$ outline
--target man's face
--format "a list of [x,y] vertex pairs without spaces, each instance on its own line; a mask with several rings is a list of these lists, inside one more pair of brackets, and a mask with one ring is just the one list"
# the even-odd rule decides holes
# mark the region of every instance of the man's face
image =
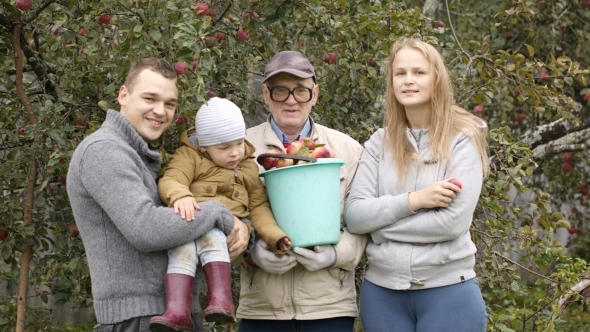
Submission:
[[150,142],[159,138],[172,122],[177,104],[178,96],[178,89],[176,85],[176,79],[168,79],[160,74],[148,69],[146,69],[139,74],[136,82],[131,91],[125,86],[121,87],[119,93],[118,100],[121,107],[120,112],[132,125],[146,142]]
[[245,143],[244,139],[238,139],[238,140],[201,148],[207,152],[215,164],[223,168],[229,169],[231,170],[236,168],[236,167],[243,158],[245,153]]
[[[316,104],[318,98],[319,86],[314,84],[313,78],[299,78],[290,74],[284,73],[275,75],[266,83],[262,86],[264,101],[268,106],[275,122],[282,131],[287,134],[299,133],[302,129],[306,122],[313,106]],[[282,102],[272,101],[270,93],[270,89],[279,86],[285,87],[290,90],[300,87],[312,89],[312,97],[310,101],[306,102],[297,102],[292,94],[289,95],[288,99]]]

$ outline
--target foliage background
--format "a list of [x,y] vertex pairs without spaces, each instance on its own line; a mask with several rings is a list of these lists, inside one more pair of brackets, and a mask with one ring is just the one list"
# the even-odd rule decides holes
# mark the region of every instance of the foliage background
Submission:
[[[399,36],[416,35],[434,44],[445,57],[455,85],[457,103],[470,111],[483,105],[482,116],[492,129],[489,140],[494,172],[485,184],[471,230],[478,249],[476,269],[488,308],[490,331],[588,330],[587,315],[579,304],[570,306],[561,317],[559,301],[575,283],[586,280],[589,242],[586,232],[588,161],[583,152],[588,141],[589,55],[585,48],[589,41],[590,2],[581,0],[506,0],[491,2],[460,0],[396,1],[343,0],[333,1],[234,1],[210,0],[213,16],[196,16],[193,2],[150,0],[64,1],[36,0],[30,11],[19,11],[12,1],[0,1],[0,156],[0,224],[10,235],[0,243],[0,280],[7,281],[6,296],[0,297],[0,330],[57,331],[65,328],[52,319],[54,309],[68,302],[79,308],[91,306],[90,282],[82,244],[69,227],[74,224],[65,191],[68,160],[79,141],[99,127],[108,108],[117,109],[116,94],[130,65],[141,56],[160,56],[172,63],[183,61],[192,69],[180,77],[181,99],[177,121],[160,140],[165,158],[174,151],[179,134],[191,124],[197,109],[213,94],[233,100],[255,124],[267,115],[259,90],[259,78],[267,61],[275,53],[287,49],[305,52],[315,66],[322,98],[311,114],[316,121],[342,131],[363,142],[381,125],[385,81],[379,65],[387,56],[391,45]],[[31,287],[29,295],[53,304],[50,308],[33,306],[19,312],[18,288]],[[23,87],[30,109],[17,92],[20,69],[14,54],[23,54]],[[563,165],[566,152],[574,153],[570,171]],[[329,51],[338,55],[333,65],[323,61]],[[250,35],[248,41],[236,38],[239,27]],[[110,24],[100,24],[100,15],[111,15]],[[23,53],[15,53],[14,35]],[[565,241],[555,241],[555,235],[565,235]],[[357,270],[361,281],[365,262]],[[31,249],[30,267],[26,250]]]

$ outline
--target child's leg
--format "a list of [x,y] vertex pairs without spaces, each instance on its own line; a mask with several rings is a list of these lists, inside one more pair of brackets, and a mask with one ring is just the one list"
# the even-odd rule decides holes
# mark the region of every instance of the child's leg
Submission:
[[165,277],[166,305],[166,311],[163,315],[150,318],[150,327],[151,331],[165,332],[164,331],[192,330],[193,325],[190,313],[191,309],[193,287],[196,268],[198,262],[195,242],[191,242],[168,250],[168,254],[169,260],[167,273]]
[[206,321],[213,322],[235,322],[234,308],[231,289],[231,271],[230,260],[226,240],[226,236],[219,229],[215,228],[205,235],[195,241],[197,246],[197,253],[201,261],[207,284],[209,304],[204,310],[204,314]]
[[196,254],[201,261],[202,266],[204,266],[210,262],[230,262],[230,259],[227,244],[226,236],[222,231],[214,227],[213,229],[201,237],[195,240],[196,246]]
[[196,267],[198,263],[197,250],[196,243],[192,241],[190,242],[168,250],[168,267],[167,272],[168,274],[173,273],[184,274],[189,275],[195,277]]

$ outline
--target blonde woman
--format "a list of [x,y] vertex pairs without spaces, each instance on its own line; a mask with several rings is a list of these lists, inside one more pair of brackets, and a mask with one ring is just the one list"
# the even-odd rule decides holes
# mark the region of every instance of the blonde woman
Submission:
[[486,310],[474,269],[476,248],[471,239],[469,230],[482,185],[489,169],[486,142],[487,126],[483,121],[455,105],[451,83],[441,55],[433,46],[416,39],[402,38],[394,44],[387,62],[387,106],[383,128],[378,130],[366,143],[346,206],[345,217],[348,228],[352,233],[372,235],[366,250],[369,264],[360,293],[360,313],[365,331],[485,331],[487,318]]

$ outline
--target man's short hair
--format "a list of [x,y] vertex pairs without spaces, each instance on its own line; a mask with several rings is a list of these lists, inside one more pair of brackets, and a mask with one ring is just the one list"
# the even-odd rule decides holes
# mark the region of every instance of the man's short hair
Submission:
[[165,77],[165,78],[173,80],[179,78],[174,68],[170,64],[163,60],[158,58],[142,58],[132,65],[126,77],[124,84],[128,91],[131,92],[135,84],[140,73],[146,69],[149,69]]

